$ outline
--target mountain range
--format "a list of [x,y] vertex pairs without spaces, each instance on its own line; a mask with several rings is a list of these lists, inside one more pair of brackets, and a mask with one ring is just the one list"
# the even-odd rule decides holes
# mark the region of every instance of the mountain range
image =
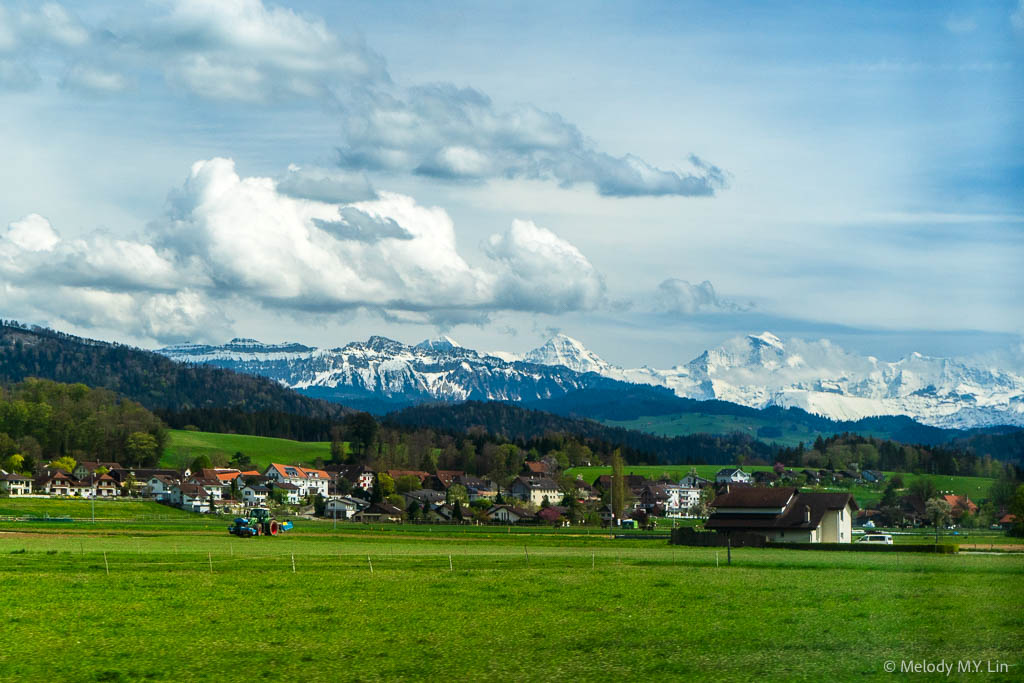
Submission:
[[535,405],[585,391],[630,393],[629,385],[661,387],[681,398],[724,401],[752,408],[796,408],[837,421],[853,421],[874,416],[903,415],[929,426],[959,429],[1000,425],[1024,426],[1024,377],[1013,372],[915,353],[892,363],[853,354],[828,341],[782,340],[768,332],[731,339],[682,365],[663,370],[646,367],[628,369],[609,364],[576,339],[560,334],[526,354],[474,351],[445,336],[411,346],[379,336],[328,350],[295,343],[266,344],[250,339],[237,339],[220,346],[183,344],[157,350],[175,361],[211,365],[266,377],[306,394],[377,412],[423,403],[496,400]]

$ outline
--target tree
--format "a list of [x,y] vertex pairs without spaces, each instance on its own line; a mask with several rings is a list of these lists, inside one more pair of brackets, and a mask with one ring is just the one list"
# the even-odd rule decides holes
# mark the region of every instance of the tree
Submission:
[[418,501],[412,500],[409,504],[406,510],[407,514],[407,519],[410,521],[415,521],[420,512],[421,507]]
[[251,458],[247,455],[240,451],[237,451],[232,457],[229,464],[233,467],[240,470],[251,466]]
[[1011,529],[1011,534],[1018,536],[1024,536],[1024,484],[1018,486],[1009,507],[1010,513],[1016,516],[1016,521]]
[[3,469],[9,472],[13,472],[15,473],[24,471],[23,470],[25,459],[23,455],[15,453],[7,457],[3,462]]
[[611,497],[610,501],[613,517],[613,521],[620,519],[625,503],[625,478],[623,472],[624,464],[622,459],[620,450],[616,449],[612,454],[611,463],[612,470],[611,479]]
[[375,486],[381,497],[386,498],[395,493],[396,489],[394,480],[391,476],[384,472],[378,472],[376,479],[376,486]]
[[412,475],[401,475],[395,482],[395,490],[399,493],[405,493],[418,490],[422,488],[422,483],[418,476]]
[[936,543],[938,543],[941,528],[945,527],[951,518],[952,507],[948,502],[941,498],[930,498],[926,503],[926,515],[935,527]]
[[151,434],[147,432],[134,432],[128,438],[126,445],[126,453],[130,462],[140,467],[142,466],[155,464],[159,459],[159,445],[156,438]]
[[460,522],[463,521],[462,503],[460,499],[456,499],[453,508],[453,519]]
[[346,416],[342,423],[345,434],[350,442],[352,451],[357,454],[364,455],[368,446],[375,439],[379,429],[379,425],[373,416],[365,412],[356,412]]
[[936,496],[937,489],[933,480],[927,476],[918,476],[910,485],[909,489],[911,493],[918,496],[921,500],[928,501]]
[[213,467],[212,463],[208,455],[204,454],[201,454],[192,461],[189,466],[189,470],[194,473],[198,472],[204,469],[209,469]]
[[454,504],[458,502],[465,503],[469,502],[468,492],[465,486],[458,484],[452,484],[446,492],[446,501],[450,504]]
[[77,462],[70,456],[65,456],[49,462],[49,465],[54,468],[61,469],[69,473],[73,471],[77,466]]

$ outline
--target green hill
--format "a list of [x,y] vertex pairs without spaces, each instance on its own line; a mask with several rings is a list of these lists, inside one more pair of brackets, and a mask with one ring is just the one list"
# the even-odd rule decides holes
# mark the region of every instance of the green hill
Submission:
[[98,519],[177,519],[198,517],[199,513],[189,512],[155,502],[131,500],[96,500],[94,505],[90,500],[75,499],[23,498],[0,498],[0,517],[12,516],[19,517],[69,517],[81,519],[88,519],[94,516]]
[[182,430],[168,430],[169,440],[161,462],[161,466],[178,468],[186,465],[200,455],[219,456],[229,459],[237,452],[245,453],[251,459],[254,468],[262,470],[271,462],[291,464],[312,464],[316,459],[330,460],[330,442],[302,442],[276,438]]

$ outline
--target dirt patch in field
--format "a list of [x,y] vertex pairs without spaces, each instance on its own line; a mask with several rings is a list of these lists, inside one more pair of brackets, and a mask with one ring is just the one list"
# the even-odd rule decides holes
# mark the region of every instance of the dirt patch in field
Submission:
[[1024,552],[1024,544],[976,544],[959,544],[959,548],[962,550],[996,550],[1020,552]]

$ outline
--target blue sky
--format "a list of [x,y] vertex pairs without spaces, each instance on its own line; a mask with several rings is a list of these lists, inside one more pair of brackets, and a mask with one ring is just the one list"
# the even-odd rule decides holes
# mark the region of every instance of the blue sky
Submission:
[[1020,345],[1024,327],[1024,113],[1024,5],[1018,3],[349,3],[167,2],[0,3],[0,117],[6,154],[0,177],[0,283],[4,316],[147,346],[244,336],[331,346],[379,333],[412,342],[443,331],[475,348],[526,351],[555,329],[576,336],[613,363],[678,364],[731,335],[770,330],[779,336],[824,337],[891,361],[912,351],[957,356]]

